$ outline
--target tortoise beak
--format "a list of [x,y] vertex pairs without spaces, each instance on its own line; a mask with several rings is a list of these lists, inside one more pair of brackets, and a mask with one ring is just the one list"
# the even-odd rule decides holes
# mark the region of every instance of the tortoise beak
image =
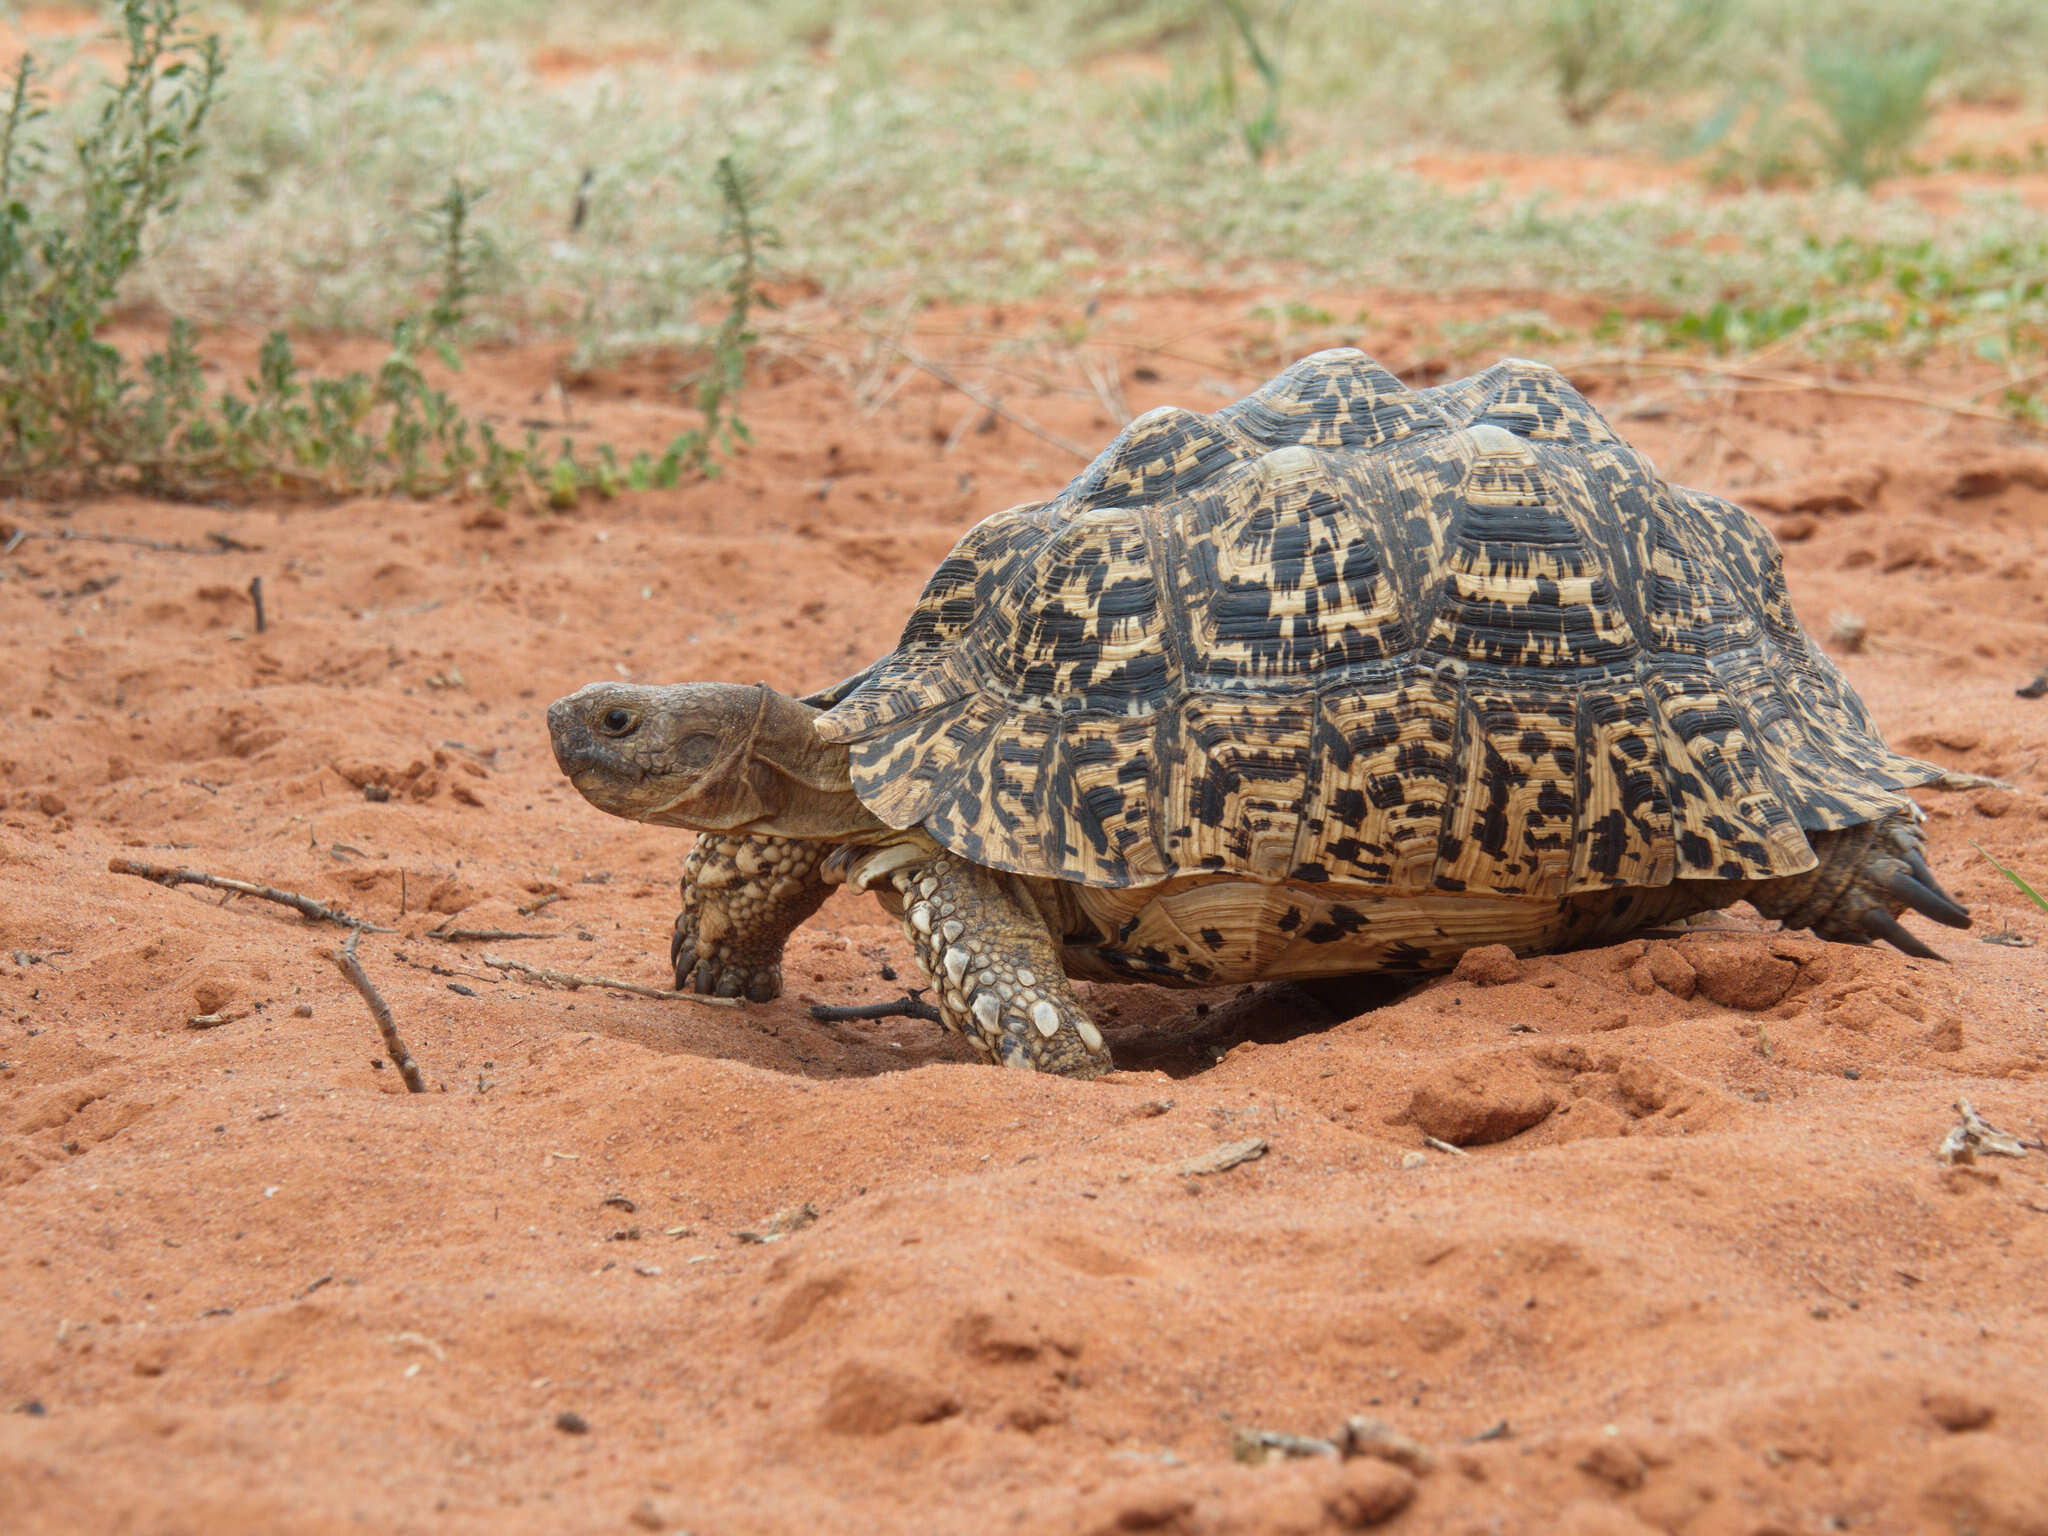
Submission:
[[586,791],[586,779],[597,775],[606,779],[640,781],[646,777],[646,769],[627,754],[622,753],[590,729],[588,704],[581,700],[581,691],[556,700],[549,708],[547,718],[551,744],[559,769],[581,793]]
[[573,781],[578,775],[596,765],[593,737],[573,705],[574,695],[556,700],[548,709],[547,722],[554,756],[561,771]]

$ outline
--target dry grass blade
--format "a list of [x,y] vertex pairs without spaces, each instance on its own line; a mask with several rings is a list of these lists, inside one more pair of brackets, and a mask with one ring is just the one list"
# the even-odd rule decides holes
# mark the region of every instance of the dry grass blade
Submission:
[[1130,423],[1132,415],[1124,395],[1119,371],[1113,361],[1098,363],[1084,355],[1079,360],[1081,369],[1105,411],[1119,430]]
[[1026,416],[1003,405],[1000,400],[963,381],[944,367],[924,357],[901,341],[890,337],[878,337],[903,356],[908,362],[987,409],[991,413],[1084,462],[1093,461],[1094,453],[1041,426]]
[[1735,384],[1758,384],[1786,390],[1814,392],[1916,406],[1959,417],[1996,422],[2039,436],[2048,435],[2048,427],[2016,418],[2007,413],[1963,401],[1955,401],[1909,391],[1843,383],[1824,379],[1717,363],[1701,359],[1668,359],[1633,356],[1562,359],[1555,366],[1566,375],[1587,372],[1622,372],[1639,369],[1684,373],[1723,380]]

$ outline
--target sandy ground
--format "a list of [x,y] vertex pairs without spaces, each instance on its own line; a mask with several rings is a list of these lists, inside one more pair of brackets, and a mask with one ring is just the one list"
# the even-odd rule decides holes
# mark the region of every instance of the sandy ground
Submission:
[[[1924,794],[1933,866],[1979,927],[1936,937],[1949,965],[1773,934],[1741,910],[1716,929],[1444,977],[1366,1012],[1277,986],[1241,995],[1087,988],[1125,1072],[1085,1085],[997,1072],[925,1022],[816,1023],[808,1004],[888,1000],[913,976],[906,943],[870,900],[838,895],[790,947],[785,998],[741,1011],[532,984],[487,967],[483,954],[661,984],[684,836],[604,818],[557,778],[541,719],[549,699],[595,677],[828,683],[885,649],[928,571],[974,518],[1058,487],[1079,464],[1060,449],[841,333],[762,365],[743,401],[758,444],[717,481],[547,517],[455,503],[213,508],[110,499],[9,510],[0,579],[0,1527],[24,1531],[1307,1531],[2048,1532],[2048,1156],[1938,1163],[1959,1096],[2007,1131],[2039,1138],[2048,1032],[2038,949],[2048,922],[1979,855],[2048,875],[2048,702],[2014,695],[2047,659],[2048,458],[1993,423],[1871,397],[1584,375],[1597,402],[1674,477],[1749,501],[1784,540],[1794,597],[1815,633],[1864,636],[1839,658],[1895,745],[2014,788]],[[1019,343],[1074,316],[976,311],[927,316],[914,343],[1052,434],[1098,447],[1117,404],[1216,406],[1322,335],[1279,338],[1222,298],[1103,304],[1088,356]],[[331,955],[342,934],[271,905],[109,874],[115,857],[191,866],[301,891],[390,928],[360,946],[433,1090],[408,1096]],[[570,418],[626,446],[654,445],[686,421],[650,364],[567,383]],[[551,352],[476,358],[464,393],[505,420],[561,416]],[[1242,1465],[1234,1431],[1334,1436],[1353,1414],[1381,1418],[1420,1451]],[[1325,308],[1375,317],[1355,339],[1407,370],[1452,302],[1344,294]],[[1212,1175],[1185,1165],[1253,1136],[1267,1155]],[[1952,394],[1987,381],[1897,378],[1864,387]],[[541,936],[447,943],[443,924]],[[1510,294],[1457,300],[1474,319],[1529,300]],[[192,554],[63,535],[181,541]],[[269,624],[258,634],[246,586],[262,577]]]

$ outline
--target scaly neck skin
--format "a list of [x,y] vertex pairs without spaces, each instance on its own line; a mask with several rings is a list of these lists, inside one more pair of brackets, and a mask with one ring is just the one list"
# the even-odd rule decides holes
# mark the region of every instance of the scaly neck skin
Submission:
[[847,749],[820,741],[811,723],[820,711],[764,686],[700,683],[656,687],[596,682],[550,707],[550,731],[558,763],[583,795],[602,810],[630,819],[706,831],[828,840],[856,839],[886,830],[853,793]]

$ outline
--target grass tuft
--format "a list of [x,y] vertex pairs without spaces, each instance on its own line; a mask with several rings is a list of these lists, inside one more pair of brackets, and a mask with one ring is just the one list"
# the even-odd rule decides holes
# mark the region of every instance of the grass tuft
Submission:
[[564,508],[586,494],[675,484],[685,470],[708,474],[747,434],[733,407],[743,376],[763,231],[748,187],[728,155],[716,170],[738,255],[711,373],[698,389],[706,426],[678,437],[660,458],[642,454],[623,467],[607,445],[586,463],[567,439],[551,457],[531,432],[523,445],[508,444],[427,381],[421,358],[431,348],[452,371],[461,364],[449,334],[463,324],[489,246],[472,221],[479,193],[457,176],[426,217],[440,257],[438,291],[424,317],[405,315],[392,326],[390,354],[375,373],[304,379],[284,331],[267,336],[253,377],[209,397],[192,325],[175,319],[165,345],[133,366],[99,334],[154,224],[175,211],[225,71],[220,40],[184,28],[178,0],[125,0],[122,19],[127,55],[120,79],[105,88],[73,139],[71,185],[56,180],[40,125],[48,119],[32,54],[17,63],[0,141],[0,486],[37,495],[116,484],[167,497],[483,493],[502,503],[518,495]]
[[1836,41],[1808,48],[1803,68],[1809,91],[1826,116],[1828,126],[1817,134],[1824,158],[1834,178],[1862,187],[1900,168],[1908,151],[1925,127],[1930,111],[1928,92],[1942,64],[1943,51],[1938,43],[1870,48],[1860,42]]
[[1548,0],[1541,26],[1541,40],[1563,114],[1573,125],[1586,126],[1625,92],[1647,93],[1687,73],[1730,19],[1731,0]]

